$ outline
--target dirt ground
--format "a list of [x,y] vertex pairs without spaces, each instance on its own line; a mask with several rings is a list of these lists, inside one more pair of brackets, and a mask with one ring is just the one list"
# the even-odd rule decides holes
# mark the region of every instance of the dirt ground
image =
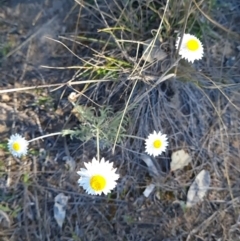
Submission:
[[[200,32],[205,51],[204,59],[193,64],[189,64],[184,61],[179,62],[176,76],[157,85],[160,76],[172,73],[169,69],[174,61],[175,48],[174,43],[178,28],[183,26],[183,22],[177,20],[186,7],[183,3],[188,1],[179,1],[179,8],[171,0],[167,14],[167,20],[174,18],[173,22],[165,22],[161,38],[166,57],[153,64],[145,63],[141,58],[144,47],[136,45],[151,38],[158,28],[168,1],[107,1],[37,0],[0,0],[0,107],[0,241],[91,241],[126,241],[240,241],[240,67],[240,5],[237,0],[225,2],[219,1],[198,1],[200,10],[192,3],[196,20],[191,22],[191,31]],[[40,136],[78,127],[82,118],[72,112],[73,106],[68,97],[72,91],[79,93],[76,104],[87,107],[111,106],[116,117],[128,105],[126,116],[125,134],[141,138],[123,138],[112,154],[112,146],[101,146],[101,154],[107,160],[113,161],[121,177],[115,191],[109,196],[89,196],[77,184],[78,176],[76,171],[96,155],[96,139],[92,138],[86,142],[73,137],[57,135],[31,142],[29,154],[20,160],[12,156],[5,147],[10,134],[19,133],[29,140]],[[154,130],[160,130],[169,136],[169,149],[162,156],[152,159],[158,169],[159,174],[152,177],[140,155],[145,152],[143,139]],[[195,177],[203,169],[208,170],[211,177],[211,187],[203,201],[192,208],[186,210],[181,204],[187,200],[187,192]],[[171,153],[181,149],[187,151],[192,157],[192,163],[182,170],[170,172]],[[60,192],[69,197],[63,227],[59,227],[54,217],[54,199]],[[148,198],[143,196],[144,189],[151,181],[157,186]],[[94,83],[79,83],[93,79]],[[74,159],[74,167],[68,165]]]

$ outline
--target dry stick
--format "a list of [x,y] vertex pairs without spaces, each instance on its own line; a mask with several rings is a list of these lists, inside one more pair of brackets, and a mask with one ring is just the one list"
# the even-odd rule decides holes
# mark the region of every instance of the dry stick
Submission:
[[35,89],[48,88],[50,87],[69,86],[81,84],[92,83],[105,82],[112,81],[114,80],[107,80],[103,79],[101,80],[91,80],[83,81],[79,81],[68,83],[61,83],[53,84],[43,85],[33,86],[17,88],[2,90],[0,90],[0,94],[5,93],[13,92],[18,91],[23,91]]
[[[223,134],[221,130],[220,135],[222,148],[224,151],[224,144],[223,139],[225,139],[229,140],[229,136],[227,132],[227,128],[222,119],[220,114],[217,109],[212,102],[210,98],[210,97],[207,96],[209,95],[205,95],[206,97],[212,105],[216,112],[218,116],[223,127],[224,132],[226,137],[223,137]],[[230,194],[232,200],[234,200],[234,197],[231,185],[231,182],[229,176],[229,171],[227,159],[225,155],[224,156],[223,160],[224,162],[224,166],[226,171],[226,175],[228,187],[228,190]],[[230,104],[231,104],[239,110],[231,101],[219,88],[218,90],[226,97]],[[237,205],[233,204],[233,206],[235,213],[239,213],[239,210],[237,209]],[[216,87],[216,84],[211,79],[204,75],[207,79],[209,79]]]
[[[160,31],[162,27],[164,17],[165,17],[166,12],[168,8],[169,2],[169,0],[168,0],[165,7],[162,19],[161,20],[161,21],[156,34],[154,38],[148,46],[146,50],[144,51],[147,52],[149,50],[148,54],[146,58],[146,60],[144,60],[143,66],[142,66],[139,74],[141,74],[143,70],[144,66],[145,67],[147,60],[149,57],[152,51],[154,45],[156,41],[158,36],[160,35]],[[130,78],[135,72],[139,66],[143,58],[143,54],[136,66],[133,70],[131,76],[130,74]]]
[[[240,107],[239,109],[229,98],[221,89],[218,85],[217,87],[217,84],[212,80],[210,80],[212,79],[204,74],[200,74],[209,80],[216,88],[217,89],[218,89],[220,93],[221,91],[221,93],[229,102],[233,107],[234,105],[234,109],[235,108],[239,111],[240,111]],[[233,87],[235,85],[234,83]]]
[[63,46],[72,54],[81,61],[88,64],[93,65],[84,59],[80,57],[76,54],[67,46],[62,42],[58,40],[54,39],[50,37],[45,37],[45,38],[55,42],[59,43]]
[[[123,120],[124,117],[127,109],[128,104],[130,100],[135,87],[138,81],[137,79],[134,84],[133,88],[128,99],[125,109],[124,109],[123,113],[118,129],[112,152],[114,153],[115,148],[117,140],[117,139],[119,135]],[[127,58],[125,59],[129,59],[126,53],[122,49],[120,44],[119,43],[115,38],[114,34],[111,31],[110,33],[114,39],[120,50],[122,50],[122,51],[123,55]],[[99,6],[96,0],[95,1],[95,3],[100,13],[103,20],[108,28],[109,28],[109,26],[105,18],[100,10]],[[162,24],[162,21],[161,22]]]
[[[95,17],[96,17],[96,19],[100,21],[101,20],[99,16],[93,12],[96,11],[100,11],[97,13],[100,13],[102,18],[103,17],[106,16],[108,18],[114,21],[116,21],[118,20],[111,15],[111,14],[106,11],[107,12],[104,12],[99,8],[98,3],[94,2],[96,3],[96,7],[92,4],[91,3],[87,3],[87,1],[85,1],[85,2],[81,0],[81,1],[76,0],[74,1],[78,3],[78,4],[84,8],[89,12]],[[110,27],[107,23],[104,18],[102,19],[106,22],[105,23],[109,30],[110,28]],[[87,9],[87,7],[90,7],[92,10]],[[123,11],[122,11],[120,16],[119,19],[121,16]],[[100,31],[102,30],[98,30],[98,32]]]
[[213,220],[212,219],[216,218],[216,216],[220,215],[220,212],[216,212],[214,213],[203,222],[194,229],[189,233],[187,238],[186,241],[192,240],[191,239],[191,237],[198,232],[201,228],[205,226],[206,228],[207,224],[211,223],[209,222]]
[[[62,42],[58,40],[53,39],[49,37],[46,37],[46,38],[55,42],[59,43],[65,47],[68,51],[82,62],[86,64],[92,65],[93,68],[95,66],[93,65],[88,61],[85,60],[77,55],[67,46]],[[63,87],[65,85],[61,85],[63,86],[60,86],[53,91],[56,91],[58,89]],[[69,83],[73,81],[71,81],[71,80],[67,82]],[[43,67],[42,65],[41,67]]]
[[194,3],[197,8],[205,18],[213,24],[215,25],[224,31],[239,39],[240,39],[240,35],[235,32],[232,31],[226,28],[211,18],[206,14],[204,12],[199,6],[196,2],[197,1],[193,0]]
[[[230,177],[229,176],[228,159],[225,154],[223,158],[225,170],[226,172],[226,177],[228,185],[228,190],[230,194],[232,200],[234,200],[234,197],[231,185]],[[223,139],[226,139],[226,137],[223,138],[222,130],[220,133],[222,148],[224,151],[224,144]],[[233,203],[233,207],[236,214],[239,213],[239,208],[236,207],[238,206],[234,204],[236,203]],[[225,125],[223,125],[225,132],[227,135],[227,129]],[[228,135],[227,136],[227,140],[229,140]],[[229,153],[229,149],[228,147],[228,151]]]
[[[131,98],[134,90],[138,81],[137,79],[134,84],[128,99],[122,115],[122,116],[118,129],[114,143],[112,151],[112,153],[114,153],[117,141],[122,125],[123,120],[125,115]],[[159,37],[160,32],[163,22],[164,16],[165,18],[166,10],[168,9],[169,1],[170,0],[168,0],[165,7],[163,17],[160,24],[156,35],[153,41],[153,43],[157,42],[156,41],[158,35]],[[135,70],[139,67],[140,61],[142,60],[142,56],[141,58],[137,65],[133,70],[130,76],[130,77],[134,74]],[[152,45],[151,48],[147,57],[148,58],[152,50],[154,44]],[[142,67],[140,73],[140,75],[145,65],[146,61],[145,59],[145,62]],[[149,45],[146,51],[150,48],[150,45]]]
[[143,94],[133,103],[131,104],[134,106],[138,103],[144,98],[148,95],[148,93],[152,91],[157,85],[166,80],[176,76],[175,74],[171,74],[165,75],[175,66],[176,66],[181,58],[179,58],[174,64],[165,71],[161,77],[157,80],[155,84],[153,84],[153,86]]
[[[146,92],[139,98],[138,99],[137,101],[133,103],[132,107],[136,105],[135,104],[139,102],[151,91],[160,83],[164,81],[173,77],[175,77],[175,74],[170,74],[166,76],[163,75],[163,77],[159,78],[159,80]],[[138,81],[139,80],[136,80],[133,87],[127,102],[126,105],[126,106],[123,112],[119,127],[117,133],[116,137],[112,151],[113,155],[114,153],[116,144],[118,135],[119,135],[122,122],[128,106],[130,100],[133,92]]]
[[[110,31],[110,34],[113,38],[118,47],[121,51],[125,58],[131,62],[128,55],[127,55],[126,51],[124,51],[122,47],[117,40],[114,34]],[[110,27],[107,22],[102,11],[101,10],[97,2],[97,0],[94,0],[95,3],[97,7],[97,9],[99,12],[104,22],[108,29],[109,28],[110,30]],[[123,13],[124,12],[122,12],[119,18],[120,18]],[[76,0],[75,0],[75,1],[79,2]]]
[[[229,140],[229,133],[227,133],[227,128],[224,123],[224,122],[221,117],[221,115],[208,96],[207,94],[206,97],[212,105],[216,112],[223,127],[223,131],[220,132],[220,135],[222,148],[224,151],[223,136],[223,135],[226,136],[227,136],[227,140]],[[226,173],[227,182],[228,186],[228,190],[230,194],[232,200],[234,199],[233,190],[231,186],[231,182],[229,176],[229,170],[226,156],[224,154],[224,156],[223,160]],[[238,110],[239,110],[233,103],[224,93],[221,89],[221,88],[216,85],[210,78],[204,75],[204,77],[208,79],[224,96],[228,101],[231,104]],[[239,210],[237,210],[237,205],[233,205],[233,207],[236,214],[237,212],[238,214]],[[225,109],[228,107],[226,105]],[[222,114],[223,112],[224,110],[222,110]],[[204,90],[203,93],[205,93]],[[224,138],[225,140],[226,138],[224,137]],[[226,133],[223,133],[224,132]]]
[[8,158],[7,171],[7,176],[6,187],[10,187],[11,185],[12,180],[11,173],[12,159],[13,158]]
[[126,113],[127,109],[128,106],[132,95],[136,85],[138,81],[139,80],[136,80],[131,91],[130,95],[128,99],[122,115],[120,123],[118,129],[114,143],[112,151],[112,154],[114,154],[115,148],[117,143],[117,139],[119,135],[123,120],[124,117]]
[[67,14],[64,19],[63,21],[65,24],[67,20],[74,10],[78,5],[76,2],[74,5]]
[[[55,42],[59,43],[65,47],[69,52],[83,62],[83,63],[91,65],[90,69],[91,67],[96,68],[96,66],[89,61],[91,60],[87,61],[77,55],[62,42],[58,40],[57,40],[47,37],[49,39]],[[44,66],[40,66],[45,68],[62,69],[72,69],[70,68],[76,69],[74,68],[81,69],[89,69],[89,67],[74,66],[66,67],[54,67]],[[58,89],[63,87],[65,85],[61,85],[59,86],[52,91],[56,91]],[[59,38],[70,40],[68,41],[72,41],[74,40],[67,38],[59,36],[61,37]],[[98,54],[99,54],[98,52],[91,48],[90,48],[92,51]],[[71,85],[72,79],[68,81],[68,85]],[[80,42],[74,41],[77,43],[81,44]]]
[[25,240],[29,241],[31,240],[29,234],[28,230],[28,226],[29,224],[27,220],[29,220],[27,216],[28,211],[27,210],[29,200],[28,195],[28,190],[27,185],[24,185],[24,189],[23,193],[24,191],[23,200],[23,220],[25,233],[26,237],[25,235],[26,239]]
[[[79,8],[77,22],[75,29],[75,31],[74,35],[75,35],[74,39],[76,39],[76,37],[78,34],[79,25],[80,21],[80,18],[82,10],[83,7],[81,5]],[[76,44],[76,42],[73,42],[72,48],[72,52],[74,52]],[[72,58],[73,58],[71,55],[71,61],[72,63]]]
[[[182,44],[182,40],[185,32],[188,18],[189,17],[188,14],[190,11],[191,6],[192,2],[192,0],[190,0],[189,3],[188,7],[187,12],[185,15],[184,26],[183,25],[183,30],[180,37],[180,41],[177,49],[177,56],[178,56],[181,44]],[[176,76],[177,73],[177,69],[178,65],[176,65],[174,72]]]

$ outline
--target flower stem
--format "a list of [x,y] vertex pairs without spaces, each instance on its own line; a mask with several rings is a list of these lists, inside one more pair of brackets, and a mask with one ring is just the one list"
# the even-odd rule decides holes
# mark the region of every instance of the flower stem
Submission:
[[59,132],[55,132],[57,133],[53,133],[45,135],[40,136],[30,140],[27,142],[31,142],[41,139],[51,136],[57,135],[61,135],[63,133]]
[[100,161],[100,149],[99,136],[99,127],[97,127],[97,160]]

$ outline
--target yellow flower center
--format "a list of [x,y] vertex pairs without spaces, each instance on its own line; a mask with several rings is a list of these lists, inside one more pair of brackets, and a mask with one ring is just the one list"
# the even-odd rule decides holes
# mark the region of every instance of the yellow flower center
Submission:
[[156,148],[160,148],[162,145],[162,144],[161,140],[156,140],[153,142],[153,146]]
[[97,175],[93,176],[90,180],[90,185],[92,189],[96,191],[100,191],[104,189],[106,185],[106,180],[103,176],[99,175]]
[[188,41],[187,44],[187,48],[192,51],[195,51],[199,49],[199,42],[197,40],[193,39],[192,39]]
[[14,150],[15,151],[20,151],[21,146],[20,145],[18,142],[14,142],[12,146],[12,147]]

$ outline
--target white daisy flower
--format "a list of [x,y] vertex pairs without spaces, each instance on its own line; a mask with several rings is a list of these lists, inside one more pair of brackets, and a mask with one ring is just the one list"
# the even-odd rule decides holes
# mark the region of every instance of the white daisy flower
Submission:
[[13,156],[20,157],[27,154],[28,150],[28,142],[25,138],[18,134],[13,134],[15,135],[11,135],[10,139],[8,141],[8,148],[10,152],[11,152]]
[[113,164],[108,161],[105,162],[105,160],[103,157],[100,162],[99,160],[98,162],[94,157],[92,161],[93,162],[85,163],[84,164],[86,168],[82,168],[76,173],[81,176],[79,180],[78,181],[79,185],[83,187],[85,191],[89,194],[95,195],[99,195],[103,193],[106,195],[113,189],[114,189],[116,185],[116,181],[119,177],[119,175],[115,173],[116,169],[113,168]]
[[[179,55],[181,55],[183,59],[184,58],[190,62],[194,62],[194,60],[198,60],[202,58],[203,56],[204,51],[203,46],[199,39],[193,35],[189,34],[184,34],[183,37],[181,45],[179,49]],[[177,50],[180,42],[180,40],[181,38],[179,36],[176,42],[176,48]]]
[[152,135],[151,133],[145,141],[146,148],[146,152],[150,155],[154,156],[154,157],[159,155],[163,152],[165,152],[166,148],[168,145],[167,137],[166,135],[159,132],[154,131]]

